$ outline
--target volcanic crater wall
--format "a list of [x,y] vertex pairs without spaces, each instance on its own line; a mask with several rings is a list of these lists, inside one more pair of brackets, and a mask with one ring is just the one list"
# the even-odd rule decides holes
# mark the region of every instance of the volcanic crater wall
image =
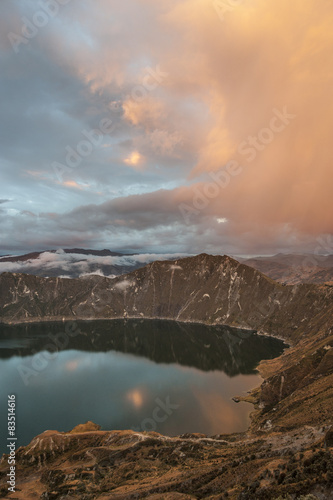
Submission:
[[211,324],[223,324],[255,329],[295,341],[315,328],[320,328],[325,324],[328,328],[332,317],[333,287],[307,284],[288,286],[281,285],[261,273],[226,256],[201,255],[172,261],[157,261],[131,273],[110,279],[97,276],[78,279],[45,278],[15,273],[4,273],[0,275],[0,321],[9,323],[29,321],[70,319],[127,318],[133,317],[162,318],[188,322],[201,322]]

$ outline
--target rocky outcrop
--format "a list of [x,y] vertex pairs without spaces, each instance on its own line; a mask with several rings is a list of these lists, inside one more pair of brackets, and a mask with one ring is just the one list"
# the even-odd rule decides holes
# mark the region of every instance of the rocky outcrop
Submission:
[[324,446],[327,441],[327,428],[322,426],[309,428],[304,427],[292,432],[271,433],[263,438],[243,435],[218,435],[210,437],[200,434],[187,434],[175,437],[166,437],[154,432],[138,433],[131,431],[105,431],[91,430],[92,423],[88,423],[80,429],[70,432],[47,431],[34,438],[28,446],[19,449],[16,456],[18,469],[16,492],[8,495],[6,487],[6,456],[0,464],[0,496],[25,500],[29,498],[85,500],[108,499],[131,500],[145,498],[160,500],[167,499],[207,499],[214,500],[227,498],[242,500],[286,498],[289,493],[298,498],[301,494],[321,492],[320,498],[331,498],[333,491],[333,459],[330,449]]

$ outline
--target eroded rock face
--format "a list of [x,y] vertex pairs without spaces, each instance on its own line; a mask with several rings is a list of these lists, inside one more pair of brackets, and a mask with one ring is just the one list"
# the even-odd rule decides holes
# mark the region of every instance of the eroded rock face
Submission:
[[84,424],[80,424],[75,427],[70,431],[72,434],[79,433],[87,432],[98,431],[101,429],[101,426],[90,421],[88,421]]
[[[310,492],[320,487],[329,499],[333,486],[329,478],[333,467],[333,458],[330,451],[323,449],[325,430],[321,427],[303,428],[287,433],[273,433],[262,438],[242,434],[207,437],[201,434],[188,434],[172,438],[155,433],[137,433],[130,431],[93,431],[89,429],[95,424],[89,423],[86,432],[64,433],[48,431],[34,438],[28,446],[20,448],[17,452],[17,491],[7,498],[25,499],[31,498],[52,499],[126,499],[147,498],[166,499],[205,498],[210,499],[225,498],[226,492],[231,499],[275,498],[281,494]],[[0,465],[0,484],[2,497],[6,497],[6,455]]]
[[213,256],[202,254],[198,256],[173,261],[155,262],[143,268],[123,276],[112,279],[96,277],[81,279],[40,278],[29,275],[5,273],[0,275],[0,320],[5,322],[38,321],[42,319],[57,320],[74,318],[78,319],[136,317],[172,319],[179,321],[201,322],[211,324],[223,324],[256,329],[288,339],[297,340],[317,323],[317,327],[329,322],[332,315],[333,287],[313,285],[284,286],[268,278],[259,272],[226,256]]
[[261,401],[265,407],[271,407],[278,404],[282,400],[294,392],[295,390],[304,388],[322,377],[324,378],[330,376],[333,372],[333,349],[329,346],[325,346],[301,358],[299,362],[281,373],[271,377],[264,382],[261,387]]

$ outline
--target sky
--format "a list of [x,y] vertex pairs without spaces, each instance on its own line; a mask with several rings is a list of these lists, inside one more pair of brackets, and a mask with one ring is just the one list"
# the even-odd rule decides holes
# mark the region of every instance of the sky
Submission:
[[16,0],[0,3],[0,107],[1,115],[0,138],[0,254],[75,247],[143,252],[215,253],[237,255],[262,255],[283,252],[306,252],[333,253],[332,222],[332,156],[333,102],[331,97],[333,80],[333,0],[98,0]]

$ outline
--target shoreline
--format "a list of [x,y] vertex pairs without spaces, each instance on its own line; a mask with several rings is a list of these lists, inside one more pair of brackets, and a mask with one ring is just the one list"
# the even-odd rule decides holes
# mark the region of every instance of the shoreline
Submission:
[[[136,316],[127,317],[119,316],[120,317],[106,318],[87,318],[63,317],[62,319],[49,317],[45,318],[32,318],[21,321],[13,321],[9,322],[0,321],[0,327],[3,325],[12,326],[54,323],[63,324],[67,322],[82,322],[89,323],[95,321],[128,321],[135,320],[166,321],[183,324],[187,324],[202,325],[214,327],[228,327],[240,330],[245,330],[259,336],[266,337],[270,337],[279,340],[285,344],[283,351],[280,355],[272,359],[276,360],[280,358],[285,354],[286,350],[292,347],[291,343],[287,343],[286,339],[276,335],[246,327],[230,325],[223,323],[210,323],[202,321],[180,321],[176,319],[168,318]],[[262,385],[266,380],[260,368],[260,364],[263,362],[269,362],[271,359],[262,359],[255,368],[261,379],[260,385],[253,387],[247,394],[242,396],[234,395],[231,399],[237,404],[240,402],[244,402],[252,405],[253,409],[249,414],[249,424],[243,432],[248,433],[250,431],[255,415],[260,409],[254,395],[258,393]],[[237,398],[239,401],[235,401]],[[228,433],[231,435],[234,433]]]
[[86,318],[71,316],[62,317],[60,320],[58,316],[51,316],[38,318],[34,317],[25,319],[13,320],[0,319],[0,327],[3,325],[18,325],[29,324],[52,323],[63,323],[71,321],[82,322],[104,321],[123,320],[125,321],[130,320],[155,320],[168,321],[183,324],[194,324],[214,327],[223,326],[241,330],[249,331],[261,336],[273,337],[286,343],[290,342],[290,340],[277,335],[251,328],[247,326],[224,323],[211,323],[206,321],[194,320],[180,320],[176,318],[143,316],[139,315],[140,316],[115,316],[111,318],[109,317],[86,317]]

